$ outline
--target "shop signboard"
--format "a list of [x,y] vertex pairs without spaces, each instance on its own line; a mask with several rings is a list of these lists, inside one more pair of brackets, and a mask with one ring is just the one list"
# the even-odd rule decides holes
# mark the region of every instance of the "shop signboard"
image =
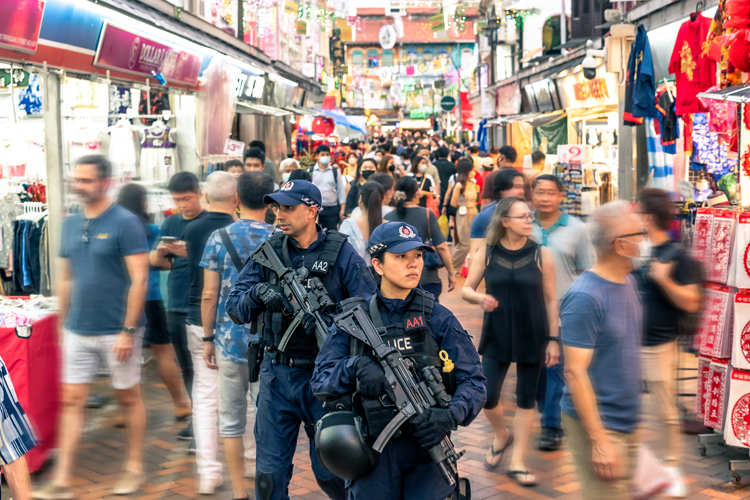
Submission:
[[107,21],[103,26],[96,52],[94,62],[95,66],[151,77],[161,74],[169,82],[174,82],[196,86],[201,67],[202,57],[186,50],[158,42],[145,36],[130,32]]
[[565,108],[586,108],[594,106],[617,106],[617,85],[614,74],[608,73],[600,73],[600,75],[591,80],[586,79],[580,74],[574,75],[561,80],[566,99]]
[[225,143],[224,152],[226,154],[239,157],[243,154],[245,147],[245,143],[243,142],[227,138]]
[[448,112],[452,110],[456,105],[456,100],[454,97],[450,96],[443,96],[440,102],[440,105],[443,110]]
[[0,18],[0,47],[16,51],[32,54],[36,52],[38,39],[45,7],[46,0],[3,0],[3,14]]
[[558,162],[563,163],[584,163],[586,159],[586,148],[582,145],[558,145],[557,150]]
[[238,77],[233,90],[234,95],[240,100],[256,102],[262,101],[264,94],[265,84],[265,80],[263,76],[257,76],[242,72]]

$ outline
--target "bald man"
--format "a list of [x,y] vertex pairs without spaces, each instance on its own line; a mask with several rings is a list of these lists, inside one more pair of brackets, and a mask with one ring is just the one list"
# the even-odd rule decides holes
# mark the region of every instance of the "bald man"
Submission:
[[207,368],[203,360],[203,340],[204,334],[201,315],[201,301],[204,273],[200,265],[206,243],[213,232],[231,224],[236,220],[237,198],[237,179],[226,171],[216,171],[206,178],[205,199],[211,210],[205,216],[188,224],[185,231],[185,237],[187,248],[187,256],[190,272],[190,287],[188,307],[187,326],[188,345],[193,362],[194,376],[192,393],[193,405],[193,429],[196,441],[197,467],[200,480],[199,489],[200,494],[212,494],[214,490],[222,481],[222,464],[216,460],[218,438],[216,425],[217,419],[216,413],[218,408],[217,387],[218,380],[216,372]]

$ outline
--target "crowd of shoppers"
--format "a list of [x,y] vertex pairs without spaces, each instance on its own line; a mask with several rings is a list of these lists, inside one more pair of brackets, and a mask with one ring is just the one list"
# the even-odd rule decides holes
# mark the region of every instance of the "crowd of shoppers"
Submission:
[[[261,141],[253,141],[242,158],[207,176],[204,185],[190,172],[175,173],[167,187],[179,212],[167,218],[160,228],[149,221],[146,190],[135,183],[121,187],[116,204],[108,200],[111,166],[103,156],[83,156],[74,168],[74,186],[84,209],[65,220],[61,248],[60,329],[63,334],[63,408],[58,459],[50,482],[32,494],[35,499],[73,499],[72,475],[89,389],[101,361],[107,363],[122,412],[129,448],[114,494],[133,494],[145,480],[142,452],[146,421],[140,383],[141,347],[150,347],[173,404],[175,419],[191,421],[176,437],[193,441],[201,494],[212,494],[223,482],[223,466],[216,456],[221,436],[234,499],[247,499],[244,477],[256,478],[256,493],[265,499],[286,497],[300,424],[310,433],[324,410],[309,388],[317,351],[309,317],[301,320],[306,335],[287,352],[273,351],[256,367],[259,334],[287,326],[284,296],[274,292],[274,277],[250,257],[269,237],[293,267],[317,271],[337,304],[350,297],[375,293],[371,272],[392,292],[400,279],[411,283],[393,296],[410,295],[413,288],[439,302],[445,280],[451,293],[468,254],[470,267],[460,297],[482,309],[484,317],[474,370],[487,398],[476,398],[494,432],[483,465],[494,471],[509,454],[506,474],[521,486],[534,486],[538,480],[526,464],[537,411],[541,414],[538,448],[550,452],[568,443],[584,499],[628,499],[636,465],[643,381],[648,389],[662,438],[655,450],[669,470],[669,497],[686,497],[687,489],[679,468],[679,422],[674,381],[677,343],[687,316],[701,308],[701,267],[669,236],[674,206],[667,192],[643,189],[635,208],[626,202],[610,202],[596,209],[585,223],[561,209],[567,195],[558,177],[544,173],[544,153],[534,152],[528,178],[517,166],[516,150],[506,145],[485,155],[475,146],[457,149],[432,138],[407,136],[377,141],[365,153],[352,143],[336,165],[329,146],[318,146],[311,172],[290,157],[275,168]],[[30,488],[23,454],[35,444],[33,429],[28,425],[11,439],[0,431],[0,460],[15,496],[27,500]],[[311,438],[310,449],[313,472],[322,490],[332,498],[344,498],[344,484],[323,467]],[[512,365],[516,373],[514,425],[506,426],[501,392]],[[414,237],[404,269],[421,269],[397,278],[393,246]],[[0,417],[26,421],[22,409],[3,398]],[[160,293],[160,270],[169,271],[167,312]],[[450,245],[437,216],[451,219]],[[0,396],[13,390],[9,378],[0,377]],[[337,247],[331,262],[328,242]]]

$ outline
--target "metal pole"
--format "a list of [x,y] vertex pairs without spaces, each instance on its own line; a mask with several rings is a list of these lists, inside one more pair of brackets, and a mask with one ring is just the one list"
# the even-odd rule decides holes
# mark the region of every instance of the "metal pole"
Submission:
[[[457,143],[459,147],[462,142],[462,125],[463,121],[462,112],[461,86],[461,69],[460,65],[456,64],[455,65],[458,75],[458,107],[459,113],[457,127]],[[460,58],[460,44],[457,44],[457,48]]]
[[[41,76],[45,92],[43,120],[44,118],[45,155],[47,174],[47,196],[49,235],[49,255],[58,256],[62,225],[65,209],[63,163],[63,147],[61,101],[61,80],[58,75],[50,71],[44,71]],[[52,295],[56,295],[57,291],[59,269],[57,265],[57,259],[52,258],[50,262],[50,287]]]

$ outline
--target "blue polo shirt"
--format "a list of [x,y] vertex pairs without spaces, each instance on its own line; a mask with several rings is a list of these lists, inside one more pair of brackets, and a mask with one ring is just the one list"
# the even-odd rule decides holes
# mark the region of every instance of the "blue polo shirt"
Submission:
[[577,218],[570,215],[563,211],[558,221],[547,230],[542,227],[535,217],[533,223],[533,235],[535,240],[543,246],[548,247],[552,255],[555,267],[557,299],[561,300],[577,277],[579,270],[585,270],[592,265],[590,240],[584,223]]
[[471,239],[482,239],[486,237],[486,232],[493,216],[498,202],[497,201],[493,201],[485,206],[480,213],[476,215],[471,225],[470,236]]

